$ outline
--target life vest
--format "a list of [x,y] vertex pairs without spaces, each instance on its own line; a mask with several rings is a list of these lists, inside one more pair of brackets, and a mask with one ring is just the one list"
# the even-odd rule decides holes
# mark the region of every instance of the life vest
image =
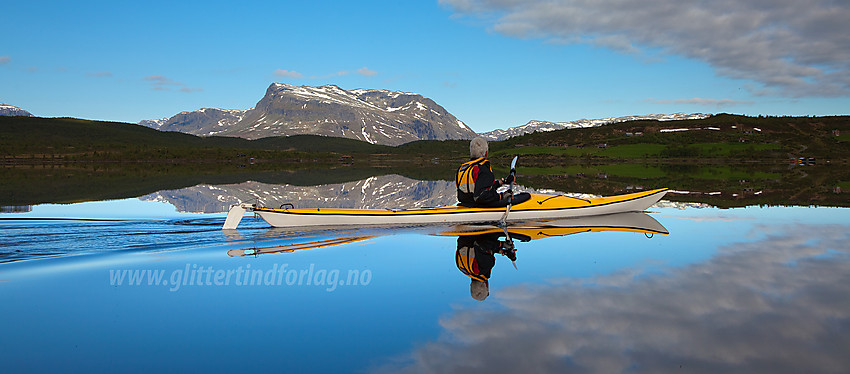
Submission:
[[479,170],[480,166],[487,162],[486,158],[483,157],[467,162],[461,165],[457,172],[456,179],[456,185],[459,191],[466,194],[473,194],[475,190],[475,183],[478,178]]
[[483,282],[487,282],[488,277],[483,274],[481,274],[478,263],[476,260],[476,251],[474,246],[465,246],[458,249],[455,256],[456,264],[459,270],[470,278]]

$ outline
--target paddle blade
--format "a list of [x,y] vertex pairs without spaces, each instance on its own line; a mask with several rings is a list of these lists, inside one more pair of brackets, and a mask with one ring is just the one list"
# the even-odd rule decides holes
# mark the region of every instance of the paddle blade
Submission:
[[224,230],[231,230],[236,229],[243,216],[247,211],[244,204],[239,204],[231,207],[226,217],[225,223],[222,228]]

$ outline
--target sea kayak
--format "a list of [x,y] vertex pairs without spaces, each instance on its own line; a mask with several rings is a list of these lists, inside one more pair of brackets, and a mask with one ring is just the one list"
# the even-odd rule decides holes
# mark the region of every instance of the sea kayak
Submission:
[[[449,206],[409,209],[362,209],[340,208],[272,208],[243,203],[232,207],[228,213],[223,229],[235,229],[245,212],[253,212],[275,227],[337,226],[382,225],[405,225],[459,223],[476,223],[497,222],[505,217],[506,208],[474,208],[459,206]],[[666,188],[613,196],[583,199],[564,195],[532,194],[529,200],[512,206],[507,221],[520,221],[577,217],[643,211],[659,201],[668,192]]]

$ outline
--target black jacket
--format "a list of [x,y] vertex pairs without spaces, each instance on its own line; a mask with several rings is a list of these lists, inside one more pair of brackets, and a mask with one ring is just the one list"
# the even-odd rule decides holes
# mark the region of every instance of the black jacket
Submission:
[[498,239],[498,235],[488,234],[482,235],[459,236],[457,241],[456,264],[459,270],[471,278],[484,282],[488,281],[491,275],[491,271],[495,264],[495,258],[494,253],[499,252],[501,243]]
[[[463,164],[458,170],[456,181],[458,188],[458,201],[465,206],[489,206],[499,202],[501,198],[496,190],[501,185],[501,181],[495,178],[489,162],[486,158],[479,158]],[[471,178],[474,184],[473,192],[469,192],[464,186],[464,182]]]

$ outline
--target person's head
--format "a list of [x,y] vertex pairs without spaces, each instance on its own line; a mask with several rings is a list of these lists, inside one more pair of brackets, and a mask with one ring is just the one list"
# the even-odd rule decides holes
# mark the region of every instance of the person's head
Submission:
[[489,295],[489,285],[485,282],[474,279],[472,279],[470,285],[471,297],[478,301],[484,301]]
[[477,158],[486,157],[488,153],[488,144],[486,140],[482,137],[477,137],[472,139],[470,143],[470,154],[471,158],[475,159]]

